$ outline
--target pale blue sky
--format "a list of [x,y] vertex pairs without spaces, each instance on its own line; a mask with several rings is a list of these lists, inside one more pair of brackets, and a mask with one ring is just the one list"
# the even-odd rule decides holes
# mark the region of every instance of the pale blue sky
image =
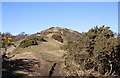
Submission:
[[97,25],[97,26],[101,26],[103,25],[111,27],[111,28],[114,32],[118,32],[118,3],[116,2],[7,2],[3,2],[2,5],[2,32],[9,32],[12,34],[18,34],[22,32],[25,32],[30,34],[34,33],[39,32],[42,30],[47,29],[51,27],[63,27],[81,32],[85,32],[94,27]]

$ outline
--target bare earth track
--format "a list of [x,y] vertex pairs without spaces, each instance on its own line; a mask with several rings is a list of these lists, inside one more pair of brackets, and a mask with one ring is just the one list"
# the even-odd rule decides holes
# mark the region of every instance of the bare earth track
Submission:
[[[2,71],[3,69],[3,76],[6,76],[4,75],[7,71],[8,73],[6,74],[12,77],[13,76],[19,76],[17,75],[24,76],[49,76],[49,74],[48,69],[50,64],[54,62],[56,62],[56,65],[54,69],[56,69],[53,72],[52,76],[60,76],[59,70],[60,72],[60,66],[62,62],[62,58],[61,58],[63,54],[64,53],[57,53],[59,52],[57,51],[62,52],[62,50],[50,50],[46,48],[42,47],[44,48],[42,48],[39,50],[35,52],[24,52],[19,54],[15,54],[14,57],[11,58],[6,60],[6,61],[3,62],[3,66],[4,64]],[[58,61],[46,61],[46,60],[43,55],[43,53],[47,53],[53,55],[59,59]],[[48,38],[48,42],[43,42],[43,44],[48,45],[56,45],[58,47],[63,44],[60,44],[62,43],[49,39]],[[8,48],[7,53],[11,52],[15,49],[17,49],[13,46],[12,46]]]

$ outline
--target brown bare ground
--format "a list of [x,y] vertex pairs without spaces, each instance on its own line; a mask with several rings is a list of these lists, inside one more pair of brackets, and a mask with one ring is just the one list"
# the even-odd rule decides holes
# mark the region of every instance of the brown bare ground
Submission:
[[[46,61],[43,56],[42,54],[43,52],[48,53],[54,55],[59,58],[60,58],[59,61],[58,61],[52,76],[60,76],[59,70],[60,72],[60,67],[62,59],[61,60],[62,54],[58,53],[58,51],[49,51],[48,49],[44,49],[41,51],[39,51],[35,53],[33,52],[27,52],[19,54],[17,54],[13,57],[7,60],[11,62],[8,63],[12,66],[11,61],[15,61],[15,65],[19,65],[19,67],[25,68],[25,67],[24,65],[20,65],[24,62],[34,61],[34,65],[33,63],[32,68],[30,66],[30,71],[25,70],[27,69],[20,70],[16,70],[13,72],[17,72],[14,74],[21,74],[21,73],[27,76],[49,76],[48,69],[49,65],[53,62],[49,61]],[[57,41],[53,40],[49,39],[51,40],[47,40],[49,41],[45,43],[42,43],[48,45],[48,44],[55,45],[59,47],[61,45],[63,45]],[[15,48],[16,47],[10,47],[9,49],[8,47],[8,52],[12,52]],[[19,63],[15,60],[22,60],[22,62],[19,62]],[[8,71],[13,69],[14,68],[9,68],[8,66],[9,70]],[[29,68],[29,64],[28,67],[26,63],[26,65],[28,69]],[[37,65],[36,63],[37,61]]]

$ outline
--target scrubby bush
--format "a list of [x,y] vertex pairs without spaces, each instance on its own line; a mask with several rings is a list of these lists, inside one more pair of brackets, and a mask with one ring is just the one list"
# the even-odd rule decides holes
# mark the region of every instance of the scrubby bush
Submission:
[[62,43],[63,43],[63,39],[60,35],[56,34],[53,34],[52,37],[54,39]]
[[29,40],[30,39],[38,41],[46,42],[47,41],[43,38],[45,37],[34,35],[32,36],[30,36],[25,39]]
[[41,36],[34,35],[26,37],[23,41],[22,40],[19,46],[20,47],[25,47],[23,48],[34,45],[38,45],[37,41],[47,42],[46,41],[42,36]]
[[30,40],[41,40],[43,38],[40,36],[32,35],[34,36],[29,36],[25,39]]
[[30,39],[26,40],[21,41],[21,42],[19,46],[19,47],[23,47],[23,48],[34,45],[38,45],[37,41],[35,40]]
[[3,32],[2,36],[1,40],[2,39],[1,43],[2,41],[2,48],[5,48],[5,51],[7,51],[7,47],[11,45],[14,45],[15,47],[15,43],[13,42],[12,41],[12,35],[8,33],[4,34]]
[[[67,51],[63,58],[64,58],[64,65],[63,69],[64,71],[64,75],[71,76],[84,76],[82,75],[91,76],[89,75],[98,76],[120,76],[120,44],[117,43],[119,42],[118,37],[116,38],[115,38],[113,33],[110,29],[109,31],[109,27],[104,27],[104,26],[99,28],[97,27],[93,28],[88,31],[89,32],[84,33],[84,35],[75,42],[69,41],[67,45],[66,46],[65,44],[63,49]],[[82,72],[82,73],[79,72],[83,71]]]

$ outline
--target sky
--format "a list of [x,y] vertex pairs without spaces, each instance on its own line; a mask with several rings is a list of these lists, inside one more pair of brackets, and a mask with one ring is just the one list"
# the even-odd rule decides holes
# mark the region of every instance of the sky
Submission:
[[92,28],[96,26],[100,27],[103,25],[107,26],[105,27],[110,27],[110,29],[114,32],[118,32],[118,3],[116,2],[3,2],[2,5],[2,32],[9,32],[14,35],[24,32],[28,34],[32,34],[47,29],[51,27],[62,27],[74,30],[80,32],[86,32],[91,28]]

